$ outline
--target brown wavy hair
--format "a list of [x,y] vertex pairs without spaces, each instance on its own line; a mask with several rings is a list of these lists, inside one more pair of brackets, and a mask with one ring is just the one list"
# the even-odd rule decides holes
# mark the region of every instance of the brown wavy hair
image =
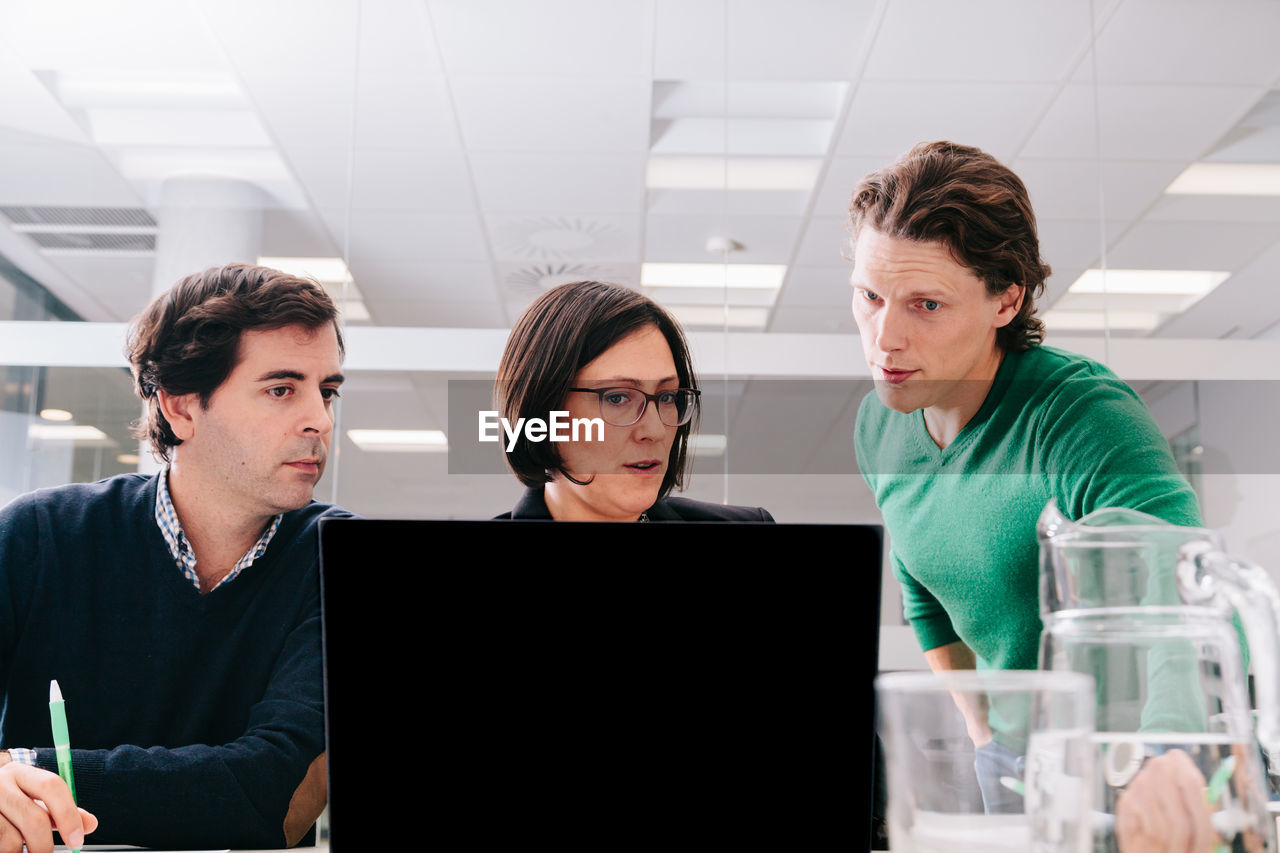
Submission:
[[945,244],[954,259],[982,279],[989,295],[997,296],[1016,283],[1024,287],[1020,309],[1012,322],[997,330],[997,343],[1004,351],[1022,351],[1043,341],[1044,324],[1036,315],[1036,302],[1052,269],[1041,259],[1036,221],[1024,183],[1011,170],[978,148],[942,141],[919,143],[892,165],[864,176],[851,195],[849,228],[854,245],[861,227],[868,226],[888,237]]
[[239,346],[242,333],[251,330],[267,331],[297,325],[314,331],[331,323],[336,333],[340,356],[345,352],[334,303],[318,283],[265,267],[242,264],[229,264],[187,276],[157,298],[131,323],[126,349],[137,395],[146,403],[146,412],[134,430],[135,437],[150,440],[153,454],[168,462],[171,449],[181,444],[160,409],[158,391],[173,395],[198,394],[202,406],[207,407],[210,398],[239,362]]
[[[579,371],[627,335],[653,325],[662,333],[671,350],[680,387],[697,389],[690,351],[679,324],[666,310],[640,293],[621,285],[592,281],[579,281],[558,286],[538,296],[521,315],[511,331],[500,362],[494,396],[503,417],[513,424],[519,418],[548,418],[550,411],[563,409],[569,392]],[[552,480],[553,472],[569,476],[553,442],[531,442],[522,431],[506,460],[520,482],[534,489]],[[692,421],[677,428],[658,498],[664,497],[674,488],[683,488],[689,458],[687,441],[697,425],[700,408],[696,408]]]

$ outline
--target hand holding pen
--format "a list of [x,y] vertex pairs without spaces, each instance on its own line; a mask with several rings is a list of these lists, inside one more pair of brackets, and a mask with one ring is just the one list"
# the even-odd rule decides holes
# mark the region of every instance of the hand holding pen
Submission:
[[[85,835],[98,827],[95,815],[77,807],[70,785],[57,775],[30,765],[9,762],[0,767],[0,853],[20,853],[24,844],[31,853],[50,853],[53,849],[52,831],[57,828],[65,844],[74,849],[83,846]],[[53,706],[56,682],[51,687],[51,714],[55,713]],[[0,752],[0,762],[6,762],[9,756],[7,752]],[[67,765],[69,774],[69,750],[67,751]],[[65,716],[62,728],[65,734]]]

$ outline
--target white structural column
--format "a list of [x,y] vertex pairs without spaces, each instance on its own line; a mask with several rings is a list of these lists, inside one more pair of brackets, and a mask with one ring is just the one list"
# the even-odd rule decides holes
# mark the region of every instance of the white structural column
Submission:
[[[183,277],[207,268],[233,262],[256,263],[262,244],[263,212],[266,196],[258,186],[243,181],[220,177],[182,176],[167,178],[161,190],[159,203],[154,211],[157,223],[156,256],[152,282],[152,297],[162,294]],[[140,442],[138,471],[151,474],[160,468],[149,451],[149,441]]]
[[162,293],[184,276],[211,267],[233,262],[256,263],[262,244],[263,208],[267,197],[256,185],[227,178],[186,176],[170,178],[163,184],[159,207],[154,211],[158,226],[152,296]]

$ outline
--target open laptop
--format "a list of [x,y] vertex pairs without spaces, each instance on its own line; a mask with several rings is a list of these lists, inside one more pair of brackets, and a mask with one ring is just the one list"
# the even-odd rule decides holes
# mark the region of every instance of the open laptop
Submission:
[[375,839],[420,842],[448,839],[451,847],[480,849],[499,844],[551,843],[562,849],[606,849],[629,844],[840,846],[866,850],[869,828],[881,560],[880,527],[839,525],[557,523],[541,521],[393,521],[334,519],[322,521],[321,541],[331,845],[340,853]]

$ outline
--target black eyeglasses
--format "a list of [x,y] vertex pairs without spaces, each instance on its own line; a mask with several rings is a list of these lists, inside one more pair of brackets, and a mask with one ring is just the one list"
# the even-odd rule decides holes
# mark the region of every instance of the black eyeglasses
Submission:
[[642,418],[650,401],[655,402],[660,421],[665,425],[675,427],[689,423],[696,409],[700,390],[684,388],[662,390],[655,394],[648,394],[639,389],[628,387],[598,388],[569,388],[570,392],[590,393],[598,396],[600,405],[600,416],[606,424],[622,427],[631,426]]

